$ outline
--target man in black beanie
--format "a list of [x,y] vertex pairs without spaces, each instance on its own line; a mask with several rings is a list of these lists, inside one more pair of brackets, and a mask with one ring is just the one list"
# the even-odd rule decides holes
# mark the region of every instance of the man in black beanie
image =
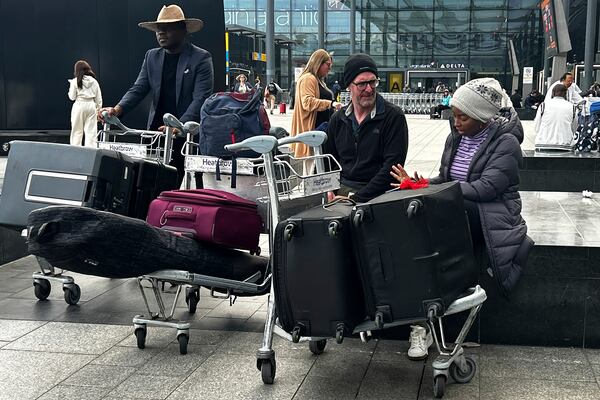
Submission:
[[366,54],[358,54],[350,55],[344,66],[343,84],[351,93],[351,103],[334,114],[331,118],[327,129],[328,139],[324,146],[327,153],[331,154],[339,161],[342,168],[341,175],[341,186],[337,193],[337,197],[348,197],[359,202],[364,202],[382,194],[391,188],[392,178],[390,174],[392,165],[400,164],[404,165],[408,147],[408,130],[405,116],[400,108],[386,101],[376,90],[379,83],[377,66],[372,58]]

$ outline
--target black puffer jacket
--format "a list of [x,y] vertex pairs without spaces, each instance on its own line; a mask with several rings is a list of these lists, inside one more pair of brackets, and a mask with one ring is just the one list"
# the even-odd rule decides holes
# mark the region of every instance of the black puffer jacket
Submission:
[[[523,161],[520,144],[523,140],[523,128],[514,109],[503,109],[501,113],[490,122],[489,135],[472,158],[466,180],[460,184],[465,199],[477,202],[488,256],[494,276],[506,295],[517,283],[533,243],[527,236],[527,226],[521,215],[521,199],[518,191],[519,177],[518,170]],[[462,136],[455,132],[451,132],[447,139],[442,157],[439,177],[429,179],[432,184],[450,181],[450,168]]]

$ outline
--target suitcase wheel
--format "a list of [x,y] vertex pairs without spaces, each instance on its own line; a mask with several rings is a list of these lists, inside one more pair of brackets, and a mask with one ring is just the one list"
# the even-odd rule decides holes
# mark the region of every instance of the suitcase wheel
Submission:
[[382,312],[377,312],[375,315],[375,324],[378,329],[383,329],[384,323],[384,317]]
[[333,221],[329,223],[328,228],[328,233],[330,237],[335,238],[337,237],[341,227],[338,221]]
[[295,326],[291,332],[292,340],[293,343],[298,343],[300,339],[301,333],[301,329],[299,326]]
[[319,340],[310,340],[309,343],[309,348],[311,352],[315,355],[319,355],[323,353],[327,343],[327,339],[323,339]]
[[344,325],[342,324],[341,324],[337,327],[335,336],[336,340],[337,343],[340,344],[343,342],[346,330]]
[[420,200],[416,199],[413,199],[409,204],[407,210],[407,215],[409,219],[418,214],[419,210],[422,208],[423,204]]
[[285,239],[288,241],[290,241],[291,240],[293,236],[293,232],[295,227],[293,224],[287,224],[284,230]]
[[182,333],[177,336],[177,340],[179,344],[179,348],[180,354],[184,355],[187,354],[188,349],[189,335],[185,333]]
[[355,214],[353,218],[353,222],[355,226],[356,227],[358,228],[362,222],[363,218],[363,212],[362,210],[358,210]]
[[147,330],[145,326],[145,324],[143,327],[139,327],[135,329],[134,333],[136,338],[137,346],[140,349],[144,349],[145,345]]
[[460,367],[456,361],[450,365],[449,372],[454,381],[462,384],[470,382],[474,376],[476,372],[477,368],[476,364],[472,357],[468,356],[464,356],[464,362],[462,368]]

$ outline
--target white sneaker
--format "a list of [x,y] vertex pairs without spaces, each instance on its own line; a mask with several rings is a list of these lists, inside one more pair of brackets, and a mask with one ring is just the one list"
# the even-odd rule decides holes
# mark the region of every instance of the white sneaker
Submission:
[[428,348],[432,345],[433,341],[432,337],[431,332],[427,331],[426,328],[418,325],[414,325],[410,327],[412,328],[409,341],[410,341],[410,347],[408,351],[408,358],[411,360],[422,360],[428,357]]

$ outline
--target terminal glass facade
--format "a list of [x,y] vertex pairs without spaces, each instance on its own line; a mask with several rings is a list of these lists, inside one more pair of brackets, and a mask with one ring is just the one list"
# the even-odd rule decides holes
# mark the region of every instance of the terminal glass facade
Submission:
[[[401,73],[410,69],[420,69],[462,66],[470,72],[470,77],[494,76],[507,86],[511,83],[512,70],[508,55],[511,41],[514,46],[520,70],[525,66],[533,66],[536,72],[543,68],[543,52],[544,46],[538,0],[355,0],[356,4],[355,50],[370,54],[381,68],[385,80],[386,74]],[[286,85],[294,67],[305,63],[312,52],[318,48],[318,0],[275,0],[275,35],[296,41],[291,47],[291,57],[283,61],[284,68],[278,67],[278,77]],[[334,65],[331,80],[340,78],[344,60],[351,53],[350,28],[351,0],[326,0],[325,48],[334,54]],[[224,0],[226,26],[237,25],[264,32],[266,28],[266,0]]]

